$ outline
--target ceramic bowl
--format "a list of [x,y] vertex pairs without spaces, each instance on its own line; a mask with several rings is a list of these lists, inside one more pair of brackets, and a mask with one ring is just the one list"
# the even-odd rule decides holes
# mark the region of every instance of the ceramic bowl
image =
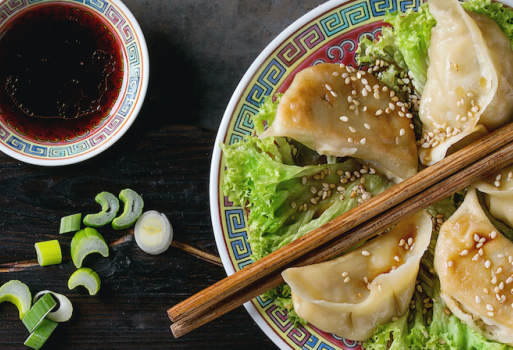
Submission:
[[72,17],[81,23],[94,29],[98,36],[112,43],[112,55],[117,58],[115,70],[109,77],[107,82],[108,90],[102,97],[100,109],[88,115],[69,120],[29,117],[19,110],[12,107],[12,103],[4,88],[0,86],[0,151],[23,162],[44,166],[57,166],[71,164],[86,160],[100,153],[112,145],[126,132],[137,116],[143,103],[147,89],[149,73],[149,55],[143,34],[135,18],[123,3],[117,0],[76,0],[72,1],[30,0],[19,1],[13,0],[0,1],[0,38],[15,25],[21,25],[32,16],[52,16],[57,19],[65,17]]

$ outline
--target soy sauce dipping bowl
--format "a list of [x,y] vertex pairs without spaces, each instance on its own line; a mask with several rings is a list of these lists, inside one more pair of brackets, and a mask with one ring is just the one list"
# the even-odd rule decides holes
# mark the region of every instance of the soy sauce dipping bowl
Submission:
[[107,91],[102,97],[99,110],[70,120],[55,118],[37,118],[23,113],[14,103],[5,89],[5,81],[0,81],[0,151],[20,161],[41,166],[59,166],[77,163],[88,159],[102,152],[119,140],[132,124],[140,111],[147,91],[149,72],[149,57],[146,43],[141,28],[132,14],[120,0],[85,1],[81,2],[75,1],[42,0],[37,2],[15,1],[0,1],[0,51],[3,50],[1,38],[15,26],[26,24],[35,18],[62,20],[69,17],[77,21],[89,30],[93,30],[100,39],[111,44],[110,53],[117,58],[115,70],[107,80]]

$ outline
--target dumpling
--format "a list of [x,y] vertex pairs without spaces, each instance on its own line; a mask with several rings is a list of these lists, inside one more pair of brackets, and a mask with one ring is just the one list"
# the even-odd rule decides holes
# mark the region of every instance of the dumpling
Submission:
[[486,178],[474,183],[474,185],[477,189],[485,194],[486,202],[491,214],[496,218],[498,218],[511,227],[513,227],[513,165],[511,165]]
[[420,117],[423,123],[423,134],[418,153],[422,164],[431,165],[444,158],[447,153],[452,153],[513,119],[513,54],[510,41],[493,20],[483,15],[465,12],[457,0],[429,0],[430,11],[438,23],[432,30],[431,42],[429,50],[430,63],[427,73],[427,81],[420,104]]
[[489,339],[508,344],[513,346],[513,297],[511,293],[513,278],[513,244],[495,229],[482,210],[477,199],[475,188],[471,186],[462,205],[441,227],[435,251],[434,268],[440,279],[441,287],[441,297],[451,311],[461,320],[471,328],[481,333]]
[[420,212],[397,225],[388,232],[378,237],[355,250],[336,259],[326,262],[309,266],[287,269],[282,274],[285,281],[291,288],[294,308],[298,315],[320,329],[353,340],[365,340],[371,337],[378,325],[391,322],[394,317],[399,317],[407,311],[414,291],[421,257],[429,245],[432,229],[431,216],[425,212]]
[[349,156],[377,162],[401,179],[407,178],[417,173],[418,163],[414,132],[412,128],[411,116],[400,101],[382,84],[374,76],[350,67],[342,67],[337,64],[320,64],[305,69],[297,74],[291,85],[281,98],[274,122],[260,137],[281,136],[290,137],[321,154],[340,157]]

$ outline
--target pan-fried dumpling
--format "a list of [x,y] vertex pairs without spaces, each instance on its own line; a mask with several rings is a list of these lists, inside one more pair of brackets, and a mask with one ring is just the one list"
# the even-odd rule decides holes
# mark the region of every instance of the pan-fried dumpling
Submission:
[[486,202],[491,214],[496,218],[498,218],[511,227],[513,227],[513,165],[511,165],[486,178],[475,183],[474,186],[481,192],[485,193]]
[[475,188],[471,186],[462,205],[441,227],[435,251],[434,267],[440,279],[441,287],[441,297],[451,311],[461,320],[471,328],[481,333],[489,339],[508,344],[513,346],[513,297],[511,293],[513,278],[513,244],[495,229],[480,207],[476,194]]
[[304,267],[286,269],[282,274],[285,281],[291,288],[294,308],[298,315],[320,329],[353,340],[365,340],[371,337],[378,325],[391,322],[394,317],[399,317],[407,311],[414,291],[421,257],[429,245],[432,229],[431,216],[424,212],[420,212],[397,225],[388,232],[382,235],[351,252],[331,261]]
[[390,90],[373,76],[349,67],[342,67],[337,64],[320,64],[305,69],[297,74],[292,84],[281,98],[274,122],[260,137],[281,136],[289,137],[324,155],[343,157],[350,156],[380,163],[383,167],[401,179],[415,175],[418,169],[418,162],[415,138],[410,115],[404,106]]
[[430,63],[427,73],[427,81],[420,104],[420,117],[423,123],[423,136],[420,142],[419,153],[420,161],[426,165],[431,165],[444,158],[446,154],[459,149],[511,120],[513,116],[513,54],[510,41],[493,20],[483,15],[465,12],[457,0],[429,0],[430,11],[438,23],[432,30],[431,42],[429,50]]

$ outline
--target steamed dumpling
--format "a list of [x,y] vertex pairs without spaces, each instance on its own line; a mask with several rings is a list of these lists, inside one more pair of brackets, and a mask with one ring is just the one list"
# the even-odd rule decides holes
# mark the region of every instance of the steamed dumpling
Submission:
[[432,32],[429,54],[430,63],[427,73],[427,81],[420,104],[420,117],[423,123],[423,135],[419,152],[420,161],[426,165],[431,165],[444,158],[446,154],[461,148],[513,119],[513,54],[510,41],[493,20],[483,15],[465,12],[457,0],[429,0],[429,8],[437,23]]
[[309,266],[287,269],[282,274],[285,281],[291,288],[294,308],[298,315],[320,329],[353,340],[364,340],[370,338],[379,324],[390,323],[394,317],[399,317],[407,311],[414,291],[421,257],[429,245],[432,229],[431,216],[424,212],[420,212],[397,225],[389,231],[355,250],[336,259],[326,262]]
[[440,279],[441,287],[441,297],[451,311],[461,320],[474,330],[479,332],[489,339],[508,344],[513,346],[513,297],[511,293],[513,278],[513,244],[496,230],[480,207],[476,194],[475,188],[471,186],[462,205],[441,227],[435,251],[434,268]]
[[485,194],[486,202],[491,214],[513,228],[513,165],[511,165],[490,176],[475,183],[474,185],[477,189]]
[[297,74],[293,82],[281,99],[274,122],[260,137],[281,136],[290,137],[321,154],[340,157],[349,156],[380,163],[384,168],[403,180],[417,173],[418,161],[414,132],[412,128],[411,116],[397,97],[391,97],[390,91],[373,76],[349,67],[342,67],[337,64],[321,64],[305,69]]

